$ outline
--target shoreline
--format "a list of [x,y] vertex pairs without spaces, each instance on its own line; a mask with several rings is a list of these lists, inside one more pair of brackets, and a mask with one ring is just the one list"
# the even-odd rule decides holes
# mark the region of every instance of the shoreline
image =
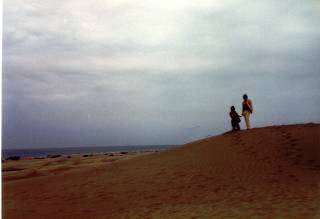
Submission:
[[2,149],[2,161],[6,160],[23,159],[30,158],[28,159],[35,158],[46,158],[54,155],[67,156],[71,156],[87,154],[95,154],[116,153],[127,152],[127,153],[131,152],[150,151],[164,150],[172,148],[178,145],[155,145],[153,146],[116,146],[94,147],[84,147],[50,148],[38,148],[16,149]]
[[158,153],[167,149],[161,150],[155,150],[133,151],[106,152],[104,153],[86,153],[67,155],[49,155],[46,157],[24,157],[17,160],[2,160],[2,179],[6,181],[16,180],[54,174],[60,174],[72,170],[94,167],[98,167],[103,166],[106,164],[110,164],[150,154]]

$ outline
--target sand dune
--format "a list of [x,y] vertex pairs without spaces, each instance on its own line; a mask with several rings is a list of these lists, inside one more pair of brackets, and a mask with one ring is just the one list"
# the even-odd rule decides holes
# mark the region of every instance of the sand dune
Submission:
[[320,218],[320,124],[306,124],[301,125],[277,126],[253,129],[249,131],[234,132],[193,142],[174,149],[142,156],[137,156],[130,159],[110,160],[104,157],[90,159],[81,157],[71,160],[58,159],[56,164],[43,166],[47,160],[41,161],[15,161],[3,164],[3,192],[3,211],[5,218],[193,218]]

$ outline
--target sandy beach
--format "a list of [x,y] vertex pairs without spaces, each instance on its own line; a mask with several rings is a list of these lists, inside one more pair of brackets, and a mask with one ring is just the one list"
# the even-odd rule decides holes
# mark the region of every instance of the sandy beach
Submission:
[[3,197],[3,218],[168,218],[320,218],[320,124],[311,124],[276,126],[227,133],[189,143],[176,148],[158,152],[135,153],[108,155],[79,156],[38,159],[26,159],[15,161],[6,161],[2,163]]

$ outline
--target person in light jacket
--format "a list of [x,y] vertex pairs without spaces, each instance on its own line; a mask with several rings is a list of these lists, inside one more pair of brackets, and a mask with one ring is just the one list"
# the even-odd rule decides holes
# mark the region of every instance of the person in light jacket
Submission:
[[249,99],[248,98],[247,94],[245,94],[243,95],[242,110],[242,115],[244,116],[247,129],[250,129],[251,128],[250,123],[250,114],[254,113],[253,112],[253,105],[251,100]]

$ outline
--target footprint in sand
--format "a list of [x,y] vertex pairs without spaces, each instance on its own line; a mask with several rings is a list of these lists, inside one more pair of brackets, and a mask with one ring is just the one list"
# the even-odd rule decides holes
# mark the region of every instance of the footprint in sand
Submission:
[[257,152],[255,151],[253,151],[249,154],[253,155],[257,155]]
[[295,138],[291,138],[290,141],[292,143],[297,143],[298,141],[299,140]]
[[298,160],[296,160],[292,162],[292,165],[301,165],[301,162]]
[[320,164],[314,164],[312,167],[313,170],[320,170]]
[[293,174],[288,174],[288,177],[292,179],[297,179],[297,177]]
[[148,195],[150,196],[146,196],[145,199],[154,199],[158,197],[159,196],[153,195]]
[[206,188],[206,185],[201,184],[197,184],[199,185],[195,185],[199,188],[202,189]]
[[291,133],[288,132],[284,130],[282,131],[281,132],[281,137],[286,140],[290,140],[292,137]]
[[246,191],[246,188],[242,186],[239,186],[235,188],[235,190],[242,191]]
[[316,162],[316,161],[312,159],[306,161],[310,164],[312,164]]
[[270,160],[270,157],[268,156],[266,156],[260,159],[261,161],[265,161]]
[[231,146],[235,146],[241,144],[239,141],[235,140],[231,142]]
[[174,175],[179,177],[183,177],[187,176],[187,174],[183,172],[175,172]]
[[283,174],[285,172],[281,169],[277,169],[279,170],[277,171],[279,174]]
[[320,186],[317,184],[313,183],[309,185],[313,188],[318,188]]
[[293,160],[292,161],[291,164],[294,165],[301,165],[301,160],[303,159],[303,155],[302,153],[303,149],[298,146],[298,144],[299,140],[295,138],[292,137],[291,134],[286,132],[285,134],[284,132],[282,136],[284,139],[281,144],[283,146],[284,150],[283,156],[288,157]]
[[281,134],[284,138],[285,137],[291,136],[291,134],[290,133],[286,131],[282,131]]
[[286,134],[282,136],[286,139],[291,139],[293,137],[289,134]]
[[277,179],[272,179],[271,178],[270,183],[275,184],[277,184],[281,182]]
[[232,141],[232,145],[240,145],[244,146],[245,145],[245,141],[244,143],[242,139],[240,136],[240,135],[237,134],[237,135],[232,136],[232,140],[230,141]]
[[240,151],[241,152],[249,156],[256,156],[258,154],[257,151],[256,152],[252,146],[248,146],[250,147],[247,147]]
[[215,177],[210,176],[206,176],[205,179],[210,181],[211,179],[212,181],[216,179]]
[[170,197],[173,199],[177,199],[181,196],[179,195],[171,195]]
[[292,159],[297,158],[295,157],[296,153],[296,152],[291,150],[289,151],[288,151],[284,153],[284,157],[286,157]]

